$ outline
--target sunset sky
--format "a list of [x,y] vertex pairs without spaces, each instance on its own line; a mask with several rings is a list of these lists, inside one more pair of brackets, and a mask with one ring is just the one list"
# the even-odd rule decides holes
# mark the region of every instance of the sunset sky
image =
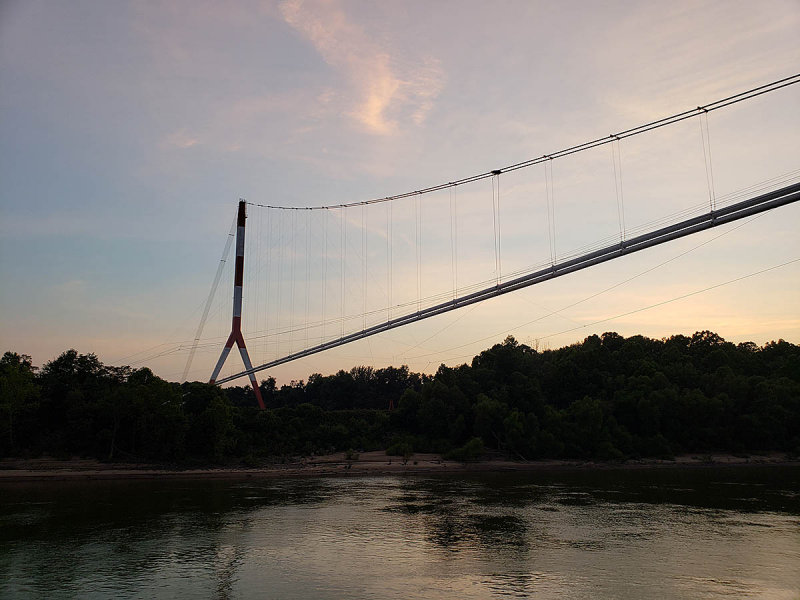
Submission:
[[[499,168],[704,104],[800,72],[800,4],[795,0],[748,2],[638,2],[432,1],[134,2],[2,0],[0,9],[0,345],[44,363],[69,348],[97,354],[105,363],[147,366],[171,381],[181,377],[188,353],[172,349],[193,337],[240,197],[261,205],[328,205],[385,197]],[[660,337],[709,329],[733,342],[783,339],[800,344],[800,261],[800,206],[791,205],[503,297],[264,372],[283,382],[361,364],[400,365],[431,372],[441,363],[457,364],[508,335],[541,348],[556,348],[605,331]],[[722,196],[777,177],[800,180],[800,84],[708,116],[715,193]],[[634,227],[708,200],[699,122],[695,118],[673,129],[619,143],[627,225]],[[617,221],[610,147],[555,163],[553,175],[560,251],[565,253],[614,234]],[[528,229],[546,205],[541,166],[500,178],[508,269],[537,264],[547,257],[546,228]],[[479,251],[492,234],[490,220],[491,186],[487,181],[461,192],[460,265],[463,286],[492,277]],[[423,295],[447,291],[450,278],[447,193],[429,201]],[[204,336],[214,339],[196,355],[190,379],[207,379],[219,352],[212,341],[227,334],[230,272]],[[395,302],[413,285],[414,271],[399,264],[409,254],[409,203],[397,207]],[[258,292],[248,291],[244,325],[256,333],[269,325]],[[255,206],[250,211],[248,243],[263,253],[269,218]],[[382,207],[371,209],[370,257],[380,257]],[[252,342],[253,362],[273,358],[273,348]],[[740,278],[735,282],[646,310],[641,309]],[[241,370],[239,355],[231,355],[223,375]],[[259,262],[254,285],[266,286],[265,263]],[[385,287],[368,301],[376,309],[389,293]],[[369,278],[387,280],[374,263]],[[322,272],[321,258],[308,269]],[[297,351],[303,339],[285,344]]]

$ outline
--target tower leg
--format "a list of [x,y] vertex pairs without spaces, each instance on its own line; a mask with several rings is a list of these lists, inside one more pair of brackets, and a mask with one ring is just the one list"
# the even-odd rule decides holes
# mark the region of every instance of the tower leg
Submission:
[[[252,364],[242,336],[240,334],[237,343],[245,368],[248,370],[252,370]],[[249,373],[249,377],[252,387],[260,408],[264,409],[265,407],[257,380],[255,374],[251,372]]]
[[232,331],[222,351],[219,359],[214,369],[210,379],[209,383],[213,384],[216,380],[222,367],[224,364],[233,345],[236,338],[235,333]]

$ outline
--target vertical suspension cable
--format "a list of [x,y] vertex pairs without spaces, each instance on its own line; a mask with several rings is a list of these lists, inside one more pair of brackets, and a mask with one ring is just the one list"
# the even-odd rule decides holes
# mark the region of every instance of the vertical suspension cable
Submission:
[[495,187],[494,176],[492,176],[490,180],[492,188],[492,205],[493,227],[493,247],[495,258],[495,277],[497,272],[497,229],[496,225],[495,202],[495,193],[494,189]]
[[[698,110],[704,111],[700,115],[699,120],[699,124],[701,136],[701,140],[703,149],[704,165],[706,176],[710,210],[713,211],[715,208],[715,196],[713,182],[713,172],[711,169],[710,144],[710,140],[707,139],[708,129],[707,125],[708,113],[707,109],[698,106]],[[703,120],[705,116],[706,125],[704,129]]]
[[[260,335],[261,315],[261,290],[263,267],[261,240],[263,233],[263,214],[259,208],[258,211],[258,221],[256,238],[256,260],[257,260],[255,281],[251,284],[254,289],[254,302],[249,313],[254,316],[255,321],[253,330],[255,335]],[[257,359],[261,357],[260,339],[257,338],[253,346],[253,351],[254,355]]]
[[[247,324],[247,329],[243,329],[242,333],[249,332],[252,330],[253,322],[248,313],[248,309],[253,306],[254,282],[258,276],[257,272],[258,270],[256,245],[252,243],[245,246],[245,255],[246,253],[245,264],[246,268],[243,278],[246,292],[243,296],[242,314],[243,322]],[[252,226],[254,220],[250,214],[249,217],[251,224],[251,229],[257,229],[257,225]],[[251,263],[248,269],[247,265],[247,260]]]
[[550,201],[549,182],[547,162],[543,162],[543,170],[545,182],[546,202],[547,225],[548,247],[551,266],[554,262],[553,258],[552,241],[550,218]]
[[258,226],[257,253],[259,260],[255,306],[251,312],[255,314],[256,322],[255,331],[254,335],[259,336],[253,342],[253,352],[255,357],[259,357],[259,363],[265,358],[263,350],[264,339],[260,337],[266,328],[263,324],[264,313],[262,312],[262,308],[265,301],[262,298],[266,264],[264,235],[264,216],[263,209],[257,208],[253,208],[259,211]]
[[[251,328],[250,331],[258,331],[259,313],[258,295],[261,283],[259,276],[259,271],[261,266],[258,262],[259,258],[259,244],[261,236],[261,211],[258,211],[258,220],[253,215],[251,210],[248,218],[251,224],[250,233],[247,237],[250,241],[250,251],[245,245],[245,252],[249,252],[249,258],[245,258],[245,266],[248,260],[257,264],[250,270],[245,289],[250,300],[254,300],[254,302],[246,302],[242,301],[242,311],[245,306],[256,307],[255,311],[251,310],[249,314],[255,313],[255,319],[248,316],[247,321]],[[258,342],[255,345],[251,344],[250,350],[253,354],[252,358],[258,362]],[[253,240],[254,230],[255,228],[255,240]]]
[[327,224],[328,220],[328,209],[323,210],[323,246],[322,259],[323,263],[322,286],[322,296],[321,325],[321,336],[320,341],[321,343],[326,341],[325,334],[325,327],[327,295],[327,273],[328,251],[328,228]]
[[617,141],[617,159],[619,179],[619,194],[620,210],[622,229],[622,241],[624,241],[626,237],[626,227],[625,216],[624,197],[623,174],[621,159],[621,143],[619,139]]
[[610,144],[615,188],[618,218],[618,222],[620,241],[624,241],[625,237],[624,208],[622,194],[622,178],[621,161],[619,144],[620,140],[618,139]]
[[306,274],[305,297],[304,337],[304,348],[308,348],[309,328],[308,322],[309,316],[310,284],[311,280],[310,265],[310,250],[311,238],[310,234],[311,216],[311,211],[306,211],[305,242],[305,268]]
[[498,232],[496,192],[495,191],[497,174],[493,174],[491,178],[492,194],[492,207],[493,225],[494,247],[495,269],[494,271],[496,284],[499,284],[499,266],[498,243]]
[[392,312],[392,234],[392,211],[393,201],[386,202],[386,216],[387,232],[386,236],[387,246],[386,254],[387,258],[387,321],[391,320]]
[[283,295],[286,289],[284,282],[285,272],[285,259],[286,217],[287,213],[284,211],[276,211],[275,215],[276,219],[276,234],[277,250],[276,255],[278,276],[274,285],[277,309],[274,320],[275,324],[274,328],[275,334],[275,352],[278,352],[277,344],[281,339],[280,332],[282,323],[284,302]]
[[452,186],[449,190],[449,200],[450,222],[450,239],[451,261],[452,298],[455,299],[456,295],[455,274],[455,246],[454,223],[454,202],[453,193],[454,189]]
[[500,176],[499,172],[496,176],[497,188],[497,199],[496,203],[497,221],[497,269],[498,283],[502,282],[502,245],[501,222]]
[[421,268],[420,259],[419,226],[419,194],[414,194],[414,213],[415,241],[416,273],[417,312],[420,312],[420,296]]
[[291,282],[291,288],[289,322],[289,353],[293,352],[294,346],[295,311],[296,303],[297,244],[297,211],[292,209],[291,240],[291,268],[290,272]]
[[454,217],[453,219],[454,225],[454,255],[455,259],[454,272],[454,296],[458,296],[458,214],[457,191],[457,187],[454,183],[453,188],[453,201],[454,209],[453,213]]
[[712,201],[712,210],[716,210],[716,201],[715,186],[713,170],[713,162],[710,138],[709,125],[709,117],[707,109],[704,114],[706,134],[706,141],[708,148],[708,162],[710,178]]
[[[285,223],[281,222],[278,227],[278,262],[279,260],[278,269],[279,275],[276,287],[277,303],[277,311],[275,321],[275,332],[276,336],[275,341],[275,348],[276,360],[280,355],[280,347],[282,339],[282,324],[285,319],[283,312],[283,297],[285,288],[284,281],[284,277],[286,269],[285,261],[286,231]],[[285,211],[279,211],[275,214],[283,218],[280,220],[285,220]]]
[[362,284],[362,309],[363,327],[362,331],[366,330],[367,308],[367,270],[368,266],[367,261],[367,226],[366,205],[362,203],[361,208],[362,234]]
[[264,294],[265,298],[264,307],[264,359],[269,355],[269,339],[271,335],[269,313],[272,306],[272,299],[270,295],[270,291],[272,278],[272,210],[268,209],[262,209],[267,211],[267,257],[266,278]]
[[622,230],[620,214],[619,201],[619,189],[617,171],[617,166],[616,159],[614,142],[612,140],[610,147],[612,162],[613,178],[614,176],[615,195],[618,218],[618,228],[619,232],[620,240],[622,240]]
[[[243,282],[247,284],[243,286],[242,293],[242,302],[241,306],[242,312],[242,317],[246,308],[250,305],[249,298],[252,292],[252,272],[254,268],[253,251],[253,247],[251,243],[244,246],[244,268],[242,274]],[[249,320],[241,319],[244,323],[250,325]],[[242,329],[243,336],[247,330]]]
[[[256,245],[256,252],[258,263],[256,271],[256,280],[253,285],[255,286],[255,302],[250,312],[255,316],[255,322],[254,335],[260,336],[262,329],[262,282],[264,267],[264,262],[262,244],[264,215],[261,209],[256,209],[258,212],[258,227]],[[253,350],[254,356],[260,363],[263,358],[263,340],[258,336],[253,343]]]
[[344,337],[345,309],[345,265],[346,243],[346,233],[345,218],[346,208],[342,207],[340,214],[340,229],[341,237],[340,260],[340,272],[341,302],[340,306],[341,316],[341,337]]
[[552,237],[553,241],[553,252],[554,262],[558,262],[557,247],[557,229],[556,214],[555,199],[554,186],[553,163],[551,158],[550,165],[550,187],[551,195],[552,217],[552,221],[553,233]]
[[548,197],[548,211],[549,209],[548,221],[550,229],[551,251],[551,260],[553,265],[556,263],[557,259],[555,207],[553,174],[553,159],[548,156],[549,160],[544,164],[550,168],[546,170],[546,174],[549,170]]
[[[257,286],[256,295],[256,304],[253,311],[256,315],[256,335],[261,335],[262,329],[267,329],[266,325],[260,326],[262,324],[261,313],[263,304],[261,299],[264,271],[267,267],[264,249],[264,218],[264,213],[263,209],[258,209],[258,239],[257,243],[258,263],[258,277],[256,281]],[[264,337],[263,339],[256,339],[253,351],[261,357],[260,363],[266,358],[264,352],[264,341],[268,338]],[[264,303],[267,301],[265,297]]]
[[424,258],[423,255],[423,241],[424,237],[423,232],[423,207],[422,194],[418,193],[419,203],[419,225],[418,229],[419,233],[419,262],[418,277],[419,281],[418,286],[419,291],[418,294],[418,311],[421,310],[422,297],[424,293],[423,288],[423,280],[422,267]]

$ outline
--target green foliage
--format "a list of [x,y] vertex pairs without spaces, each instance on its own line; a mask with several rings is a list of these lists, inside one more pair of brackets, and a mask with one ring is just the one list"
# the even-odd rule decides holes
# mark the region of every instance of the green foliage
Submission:
[[485,451],[483,440],[479,437],[472,437],[466,444],[447,453],[444,457],[447,459],[462,462],[474,462],[480,459]]
[[407,439],[404,439],[393,442],[386,450],[386,454],[390,456],[400,456],[409,459],[413,454],[413,443]]
[[25,425],[32,419],[38,405],[39,391],[35,378],[35,369],[32,365],[31,357],[27,355],[22,355],[12,352],[6,352],[0,360],[0,420],[0,455],[9,454],[18,446],[18,432],[20,428],[25,429]]
[[454,367],[440,366],[434,377],[413,373],[405,366],[380,369],[364,366],[326,376],[319,374],[278,387],[273,377],[260,383],[267,410],[258,411],[252,391],[246,387],[220,388],[203,383],[174,384],[158,378],[148,369],[104,366],[95,355],[68,350],[37,370],[28,356],[7,351],[0,360],[0,456],[82,456],[113,460],[256,464],[277,457],[347,452],[352,458],[362,451],[382,449],[407,461],[415,452],[438,452],[460,460],[474,460],[488,448],[516,459],[569,458],[612,460],[644,456],[668,458],[680,453],[783,451],[800,455],[800,347],[781,340],[759,347],[751,343],[731,344],[713,332],[701,331],[689,337],[680,335],[660,340],[607,333],[564,348],[540,352],[510,337],[477,355],[470,363]]

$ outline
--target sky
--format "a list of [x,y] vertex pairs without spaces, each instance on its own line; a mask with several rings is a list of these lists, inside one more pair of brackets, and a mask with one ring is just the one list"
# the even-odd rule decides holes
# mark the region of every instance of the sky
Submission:
[[[137,2],[2,0],[0,4],[0,347],[32,356],[38,366],[69,348],[94,353],[106,364],[148,366],[165,379],[180,380],[240,197],[256,204],[292,206],[333,205],[399,194],[512,164],[692,108],[800,72],[800,1],[732,2],[341,1]],[[439,364],[457,365],[509,335],[541,349],[561,347],[607,331],[660,337],[711,329],[732,342],[800,341],[800,206],[791,205],[499,298],[263,372],[283,382],[361,365],[407,364],[414,370],[435,371]],[[303,331],[278,343],[259,334],[277,327],[336,317],[336,313],[380,309],[417,299],[414,236],[423,239],[419,297],[452,293],[455,267],[460,288],[495,277],[490,181],[457,189],[457,252],[452,252],[450,192],[395,204],[390,237],[385,205],[347,211],[345,286],[338,280],[341,214],[322,211],[294,218],[250,206],[244,326],[255,364],[334,332],[336,323]],[[553,162],[552,183],[557,255],[618,235],[620,187],[627,229],[707,203],[710,164],[715,197],[723,198],[761,182],[799,179],[800,84],[707,116],[615,144],[616,164],[610,146]],[[505,273],[548,261],[547,189],[542,166],[500,176],[501,254]],[[231,271],[227,268],[188,378],[207,380],[230,325]],[[415,201],[423,206],[421,233],[413,230]],[[240,371],[239,357],[231,354],[222,375]],[[701,126],[707,126],[710,163],[705,158]]]

